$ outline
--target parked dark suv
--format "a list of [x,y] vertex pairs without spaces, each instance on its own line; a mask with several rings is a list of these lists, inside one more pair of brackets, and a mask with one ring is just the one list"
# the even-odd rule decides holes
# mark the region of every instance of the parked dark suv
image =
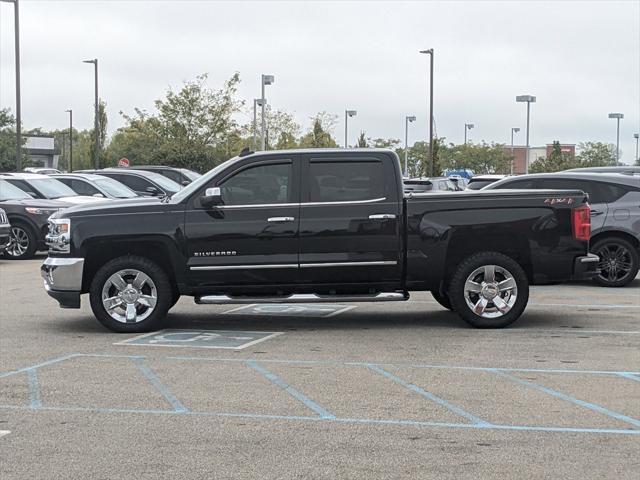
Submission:
[[0,207],[5,211],[11,226],[11,241],[4,253],[5,257],[11,259],[29,259],[39,250],[46,250],[45,237],[48,231],[48,217],[59,210],[71,206],[71,204],[59,200],[35,199],[19,188],[0,178]]
[[200,174],[189,169],[154,165],[141,165],[139,166],[131,166],[130,169],[148,171],[160,174],[183,186],[187,185],[201,176]]
[[2,254],[8,246],[10,244],[11,238],[10,224],[7,216],[5,211],[0,207],[0,254]]
[[630,175],[601,173],[559,172],[555,173],[508,177],[486,187],[482,190],[505,189],[536,189],[581,190],[589,194],[589,202],[591,206],[591,230],[590,251],[600,257],[599,267],[600,273],[593,279],[600,285],[610,287],[622,287],[633,281],[639,271],[640,241],[640,178]]

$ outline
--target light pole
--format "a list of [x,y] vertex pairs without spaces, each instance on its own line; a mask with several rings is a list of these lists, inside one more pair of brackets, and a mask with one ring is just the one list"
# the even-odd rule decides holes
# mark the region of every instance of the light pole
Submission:
[[526,134],[526,141],[525,164],[525,173],[528,174],[529,172],[529,155],[530,145],[529,141],[530,137],[530,104],[536,102],[536,97],[529,95],[521,95],[516,97],[516,102],[524,103],[525,101],[527,104],[527,111]]
[[429,176],[433,176],[434,163],[433,148],[433,127],[434,123],[433,102],[434,80],[434,49],[433,48],[426,50],[422,50],[418,53],[430,55],[430,99],[429,104],[430,104],[429,127]]
[[638,146],[639,146],[639,142],[640,134],[635,132],[634,137],[636,140],[636,163],[637,165],[640,161]]
[[20,68],[19,15],[19,0],[0,0],[0,1],[14,4],[14,36],[15,58],[15,70],[16,84],[15,88],[16,92],[16,171],[20,172],[22,165],[22,144],[21,121],[21,98],[20,87],[21,83],[20,76]]
[[511,165],[510,172],[512,176],[514,172],[514,133],[518,133],[521,129],[518,127],[512,127],[511,130]]
[[100,148],[99,129],[99,111],[98,88],[98,59],[91,60],[86,60],[82,63],[94,64],[94,80],[95,84],[94,95],[94,124],[95,142],[94,161],[94,165],[95,169],[99,169],[99,152]]
[[348,119],[349,117],[353,117],[357,115],[357,111],[355,110],[345,110],[345,137],[344,148],[348,148]]
[[467,143],[467,131],[472,129],[474,128],[474,124],[472,123],[468,123],[470,124],[465,123],[464,136],[464,142],[465,146]]
[[404,176],[408,178],[408,133],[409,123],[416,121],[416,116],[405,116],[405,139],[404,162]]
[[257,107],[258,106],[262,107],[264,103],[264,99],[260,98],[262,99],[254,99],[253,106],[253,150],[255,151],[257,147]]
[[262,74],[261,77],[261,98],[262,102],[260,106],[261,106],[261,150],[265,151],[266,145],[266,136],[265,138],[266,128],[265,107],[267,102],[265,95],[265,86],[274,84],[274,76]]
[[620,120],[624,118],[624,115],[621,113],[609,113],[608,118],[613,118],[617,120],[617,125],[616,146],[616,166],[619,162],[619,142],[620,124]]
[[69,110],[64,110],[69,113],[69,162],[68,167],[69,173],[73,172],[73,155],[72,157],[73,149],[73,124],[72,109],[67,109]]

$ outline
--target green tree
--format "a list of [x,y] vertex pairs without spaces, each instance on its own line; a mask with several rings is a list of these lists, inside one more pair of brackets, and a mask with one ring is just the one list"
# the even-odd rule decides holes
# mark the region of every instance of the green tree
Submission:
[[331,133],[337,121],[337,117],[326,113],[327,112],[321,112],[312,118],[312,126],[309,132],[300,138],[300,147],[305,148],[333,148],[338,146]]
[[[98,129],[99,149],[98,156],[99,168],[105,167],[105,147],[107,139],[107,123],[108,123],[106,111],[106,103],[100,99],[98,103]],[[96,147],[95,142],[95,129],[90,129],[89,134],[93,141],[89,146],[89,153],[92,163],[91,162],[92,168],[95,164],[95,151]]]
[[579,160],[572,155],[561,151],[560,142],[554,141],[551,154],[545,158],[540,158],[531,164],[529,170],[530,173],[536,173],[555,172],[574,168],[579,165]]
[[[6,109],[0,109],[0,171],[15,171],[16,167],[16,132],[15,128],[16,122],[15,118],[7,107]],[[29,165],[28,158],[23,151],[22,160],[23,167]],[[23,145],[26,140],[23,136]]]
[[362,130],[358,138],[356,145],[359,148],[367,148],[369,145],[366,137],[366,133]]
[[480,144],[471,143],[460,145],[449,144],[447,147],[443,143],[437,144],[439,162],[438,163],[439,170],[458,169],[470,169],[476,174],[501,174],[508,173],[510,169],[511,156],[506,153],[502,144],[488,144],[484,142]]
[[586,167],[609,166],[616,165],[616,149],[615,145],[601,142],[583,142],[578,145],[578,164],[582,167]]

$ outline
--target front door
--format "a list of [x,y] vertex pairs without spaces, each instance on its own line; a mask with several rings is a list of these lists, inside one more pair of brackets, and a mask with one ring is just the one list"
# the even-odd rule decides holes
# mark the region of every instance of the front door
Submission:
[[272,159],[242,165],[205,188],[220,186],[223,204],[206,208],[201,205],[198,197],[192,200],[186,211],[185,226],[190,284],[195,287],[203,287],[218,290],[237,285],[271,285],[294,284],[297,280],[298,260],[299,200],[299,168],[293,156],[280,159]]
[[376,153],[357,155],[350,153],[348,158],[335,154],[307,154],[303,163],[303,184],[300,217],[300,283],[311,284],[343,285],[348,284],[370,285],[374,290],[377,284],[397,283],[401,276],[401,203],[391,157]]

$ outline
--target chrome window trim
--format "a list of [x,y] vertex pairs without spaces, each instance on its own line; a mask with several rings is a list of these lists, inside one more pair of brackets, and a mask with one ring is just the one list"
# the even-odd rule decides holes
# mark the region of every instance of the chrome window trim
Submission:
[[267,264],[263,265],[217,265],[195,266],[191,266],[190,270],[196,271],[209,270],[229,270],[252,269],[267,269],[298,268],[298,264]]
[[301,263],[299,267],[303,268],[329,267],[352,266],[376,266],[393,265],[397,265],[397,261],[364,261],[360,262],[338,262],[316,263]]
[[273,204],[259,204],[237,205],[220,205],[215,208],[222,209],[256,208],[290,207],[311,206],[334,205],[341,205],[364,204],[374,203],[383,201],[388,199],[385,197],[381,197],[381,198],[353,201],[318,202],[283,203]]

